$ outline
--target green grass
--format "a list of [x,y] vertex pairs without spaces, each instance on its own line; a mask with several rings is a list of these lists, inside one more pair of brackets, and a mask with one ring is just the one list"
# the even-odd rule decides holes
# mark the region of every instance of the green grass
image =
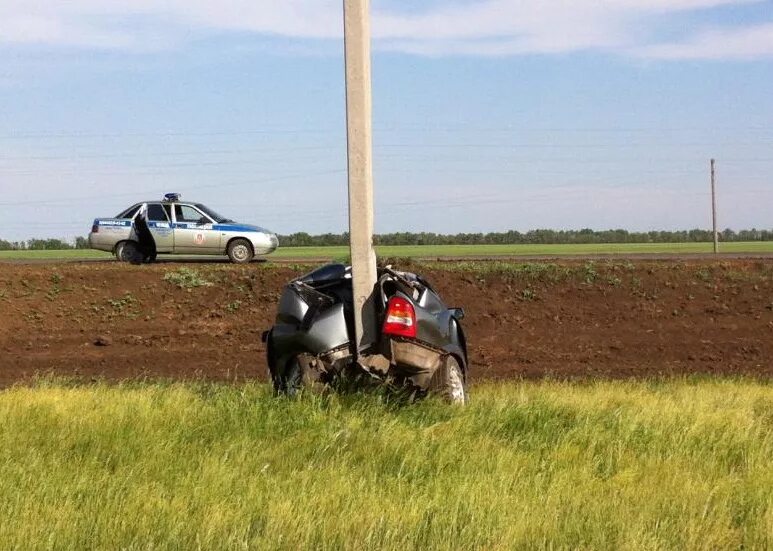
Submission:
[[[429,257],[442,256],[461,257],[474,256],[565,255],[620,254],[711,253],[713,245],[709,243],[633,243],[631,244],[588,244],[566,245],[449,245],[427,246],[378,246],[377,253],[383,257]],[[348,247],[281,247],[269,258],[345,258],[349,253]],[[773,253],[773,242],[740,242],[721,244],[721,251],[731,253]]]
[[525,383],[474,387],[472,405],[462,410],[431,402],[399,407],[377,396],[304,397],[296,401],[273,398],[265,385],[150,385],[66,387],[52,383],[0,392],[0,540],[4,549],[634,549],[764,549],[773,546],[773,386],[768,382],[702,379],[653,382]]
[[101,251],[84,249],[74,249],[72,250],[43,250],[21,251],[0,251],[0,260],[63,260],[98,259],[102,258],[107,259],[112,257],[112,254]]
[[[436,257],[443,256],[460,257],[477,256],[582,255],[605,254],[674,254],[712,253],[712,243],[632,243],[628,244],[529,245],[449,245],[427,246],[377,246],[377,253],[383,257]],[[0,259],[49,259],[53,260],[107,258],[112,257],[108,253],[88,250],[68,250],[66,251],[0,251]],[[268,259],[342,259],[349,256],[349,247],[281,247]],[[773,242],[733,242],[721,244],[721,251],[729,253],[773,253]]]

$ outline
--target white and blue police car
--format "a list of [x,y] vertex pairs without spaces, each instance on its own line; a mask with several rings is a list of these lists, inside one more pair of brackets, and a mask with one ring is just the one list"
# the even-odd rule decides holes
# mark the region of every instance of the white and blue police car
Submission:
[[88,237],[91,248],[113,253],[120,260],[128,260],[136,257],[139,246],[136,223],[138,215],[143,217],[155,243],[155,253],[160,254],[203,255],[227,255],[233,263],[248,263],[256,256],[268,255],[278,248],[278,239],[274,233],[259,226],[240,223],[222,216],[201,203],[182,201],[179,193],[169,193],[160,201],[148,201],[137,203],[126,209],[113,218],[96,218]]

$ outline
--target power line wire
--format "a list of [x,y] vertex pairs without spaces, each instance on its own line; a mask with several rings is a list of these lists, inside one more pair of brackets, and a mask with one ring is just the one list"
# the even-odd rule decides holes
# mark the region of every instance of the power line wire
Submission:
[[[186,190],[191,190],[242,186],[277,182],[301,178],[315,177],[321,175],[338,174],[345,173],[345,170],[333,170],[324,172],[303,173],[280,176],[262,179],[255,179],[245,182],[239,182],[208,184],[193,186],[185,186]],[[85,201],[94,201],[94,195],[87,196],[36,200],[30,200],[11,202],[0,202],[0,206],[11,206],[51,204],[67,204]],[[109,198],[136,197],[141,194],[145,194],[156,193],[160,194],[168,192],[168,187],[164,189],[148,190],[141,190],[129,193],[110,194]]]
[[[773,125],[721,126],[627,127],[623,126],[611,127],[543,127],[511,125],[502,127],[492,126],[446,125],[441,126],[421,125],[383,126],[378,125],[373,128],[375,132],[427,131],[452,133],[459,132],[556,132],[579,133],[657,132],[666,133],[672,132],[761,131],[773,131]],[[41,132],[18,131],[0,135],[1,140],[56,139],[96,139],[150,137],[198,137],[254,135],[339,133],[343,135],[343,125],[340,127],[296,128],[285,128],[281,127],[257,129],[206,131],[163,130],[139,132],[64,132],[57,131]]]

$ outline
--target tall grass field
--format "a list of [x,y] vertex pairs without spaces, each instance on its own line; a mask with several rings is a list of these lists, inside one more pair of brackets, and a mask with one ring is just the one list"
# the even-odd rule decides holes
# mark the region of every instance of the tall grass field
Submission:
[[554,382],[486,384],[472,388],[472,404],[462,409],[438,403],[398,404],[383,395],[308,395],[296,400],[275,398],[265,385],[144,384],[71,386],[50,382],[0,391],[0,547],[4,549],[685,549],[764,549],[773,547],[773,383],[748,380],[690,380],[571,383]]

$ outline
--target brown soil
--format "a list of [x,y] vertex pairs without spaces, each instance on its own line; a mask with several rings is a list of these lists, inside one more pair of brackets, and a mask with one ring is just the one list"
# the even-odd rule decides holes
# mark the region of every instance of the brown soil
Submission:
[[[480,263],[474,270],[459,264],[412,267],[430,280],[450,306],[464,306],[473,379],[529,377],[633,377],[696,373],[773,375],[773,260],[637,262]],[[173,378],[219,380],[266,379],[266,369],[261,333],[270,327],[282,284],[304,270],[290,266],[158,265],[136,267],[112,263],[91,264],[0,265],[0,387],[44,373],[83,379]],[[213,285],[184,289],[165,279],[165,273],[191,270]]]

